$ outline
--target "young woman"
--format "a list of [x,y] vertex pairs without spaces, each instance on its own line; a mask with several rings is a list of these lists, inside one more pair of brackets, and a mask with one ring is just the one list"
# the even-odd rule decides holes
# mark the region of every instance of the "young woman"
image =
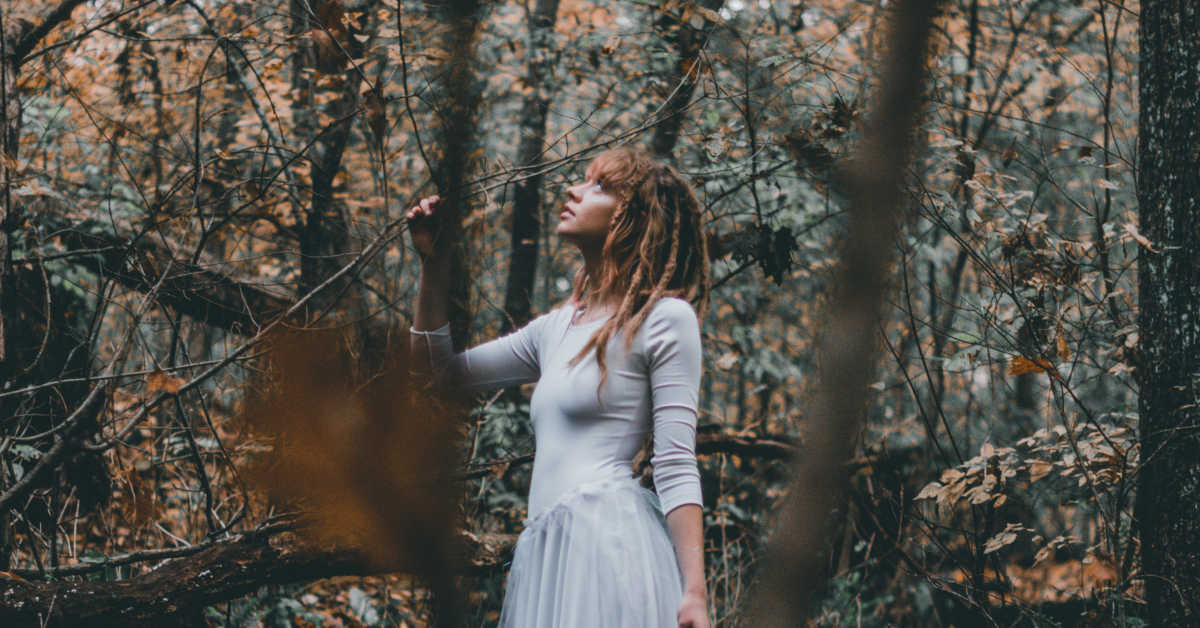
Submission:
[[[701,363],[699,321],[708,300],[708,261],[699,203],[680,173],[637,149],[619,147],[596,156],[586,171],[586,180],[568,188],[555,233],[578,248],[583,258],[570,299],[510,334],[454,355],[447,320],[447,248],[438,243],[429,225],[440,199],[429,196],[408,212],[410,234],[423,262],[415,320],[411,330],[413,358],[427,360],[438,375],[476,392],[537,381],[530,407],[537,443],[524,530],[518,537],[499,624],[517,628],[586,627],[709,627],[703,556],[701,491],[694,450]],[[632,459],[648,435],[652,435],[655,494],[632,477]]]

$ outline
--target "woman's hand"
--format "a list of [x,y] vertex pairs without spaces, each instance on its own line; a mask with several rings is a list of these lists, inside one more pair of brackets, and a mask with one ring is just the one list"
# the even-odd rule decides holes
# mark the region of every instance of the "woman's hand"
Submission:
[[440,251],[439,225],[434,216],[435,210],[442,200],[440,196],[434,195],[422,199],[417,206],[410,208],[406,215],[406,220],[409,227],[409,233],[415,247],[423,263],[432,259],[437,261],[442,251]]
[[707,601],[705,596],[698,593],[684,592],[677,614],[678,628],[709,628],[710,624],[707,614]]

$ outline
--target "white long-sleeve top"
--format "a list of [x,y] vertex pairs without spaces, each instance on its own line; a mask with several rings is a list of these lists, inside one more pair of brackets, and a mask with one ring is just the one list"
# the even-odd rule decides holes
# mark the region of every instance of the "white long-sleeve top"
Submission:
[[697,317],[691,305],[681,298],[659,298],[637,333],[631,350],[626,354],[623,334],[614,334],[607,346],[606,359],[608,378],[598,396],[601,373],[593,352],[573,367],[566,366],[599,327],[604,319],[578,323],[576,307],[564,305],[538,317],[511,334],[454,354],[448,323],[435,331],[411,331],[413,358],[428,359],[437,376],[450,377],[473,393],[537,381],[531,401],[531,418],[535,433],[536,449],[527,509],[531,518],[553,505],[560,496],[584,482],[632,475],[632,460],[647,433],[653,430],[653,476],[663,515],[683,504],[703,505],[695,452],[698,398],[702,367],[702,348]]

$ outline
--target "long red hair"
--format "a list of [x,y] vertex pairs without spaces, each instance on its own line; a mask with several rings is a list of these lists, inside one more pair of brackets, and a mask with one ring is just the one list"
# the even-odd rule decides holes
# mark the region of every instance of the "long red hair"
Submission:
[[588,167],[588,177],[598,182],[617,197],[618,206],[612,217],[602,250],[598,286],[590,286],[583,266],[576,272],[570,303],[588,308],[601,304],[618,303],[616,311],[594,334],[568,365],[574,366],[594,348],[602,375],[601,388],[607,377],[605,349],[611,337],[619,331],[624,331],[627,351],[632,347],[634,336],[659,298],[671,296],[683,298],[691,303],[699,318],[703,317],[708,304],[710,281],[707,241],[702,225],[702,207],[688,183],[676,169],[657,160],[639,147],[617,147],[599,154]]

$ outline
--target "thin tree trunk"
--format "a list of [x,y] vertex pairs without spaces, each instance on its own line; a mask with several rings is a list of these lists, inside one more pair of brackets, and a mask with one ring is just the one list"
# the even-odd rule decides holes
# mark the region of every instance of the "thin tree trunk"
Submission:
[[[305,115],[298,118],[298,131],[318,134],[312,150],[311,203],[304,214],[305,220],[299,231],[301,264],[300,291],[305,294],[322,283],[351,257],[349,225],[345,214],[334,199],[334,179],[340,170],[343,156],[350,139],[355,110],[358,106],[361,70],[347,60],[344,71],[337,74],[336,89],[338,96],[325,108],[325,112],[337,127],[327,130],[316,127],[317,113],[314,95],[315,86],[305,78],[306,62],[312,62],[312,55],[298,56],[294,59],[295,70],[300,76],[293,76],[293,85],[308,87],[301,95],[302,100],[310,104]],[[321,32],[332,41],[338,39],[338,33],[346,33],[344,40],[338,41],[341,48],[323,53],[328,57],[358,57],[363,45],[354,37],[355,29],[343,30],[333,0],[312,4],[317,16],[322,16],[329,24],[320,24],[307,14],[307,9],[301,8],[302,13],[293,15],[293,30],[310,29]],[[347,299],[348,304],[359,303],[358,299],[345,295],[350,282],[348,277],[338,285],[327,291],[312,304],[314,312],[319,313],[333,306],[335,300]]]
[[[651,143],[651,149],[654,154],[662,158],[671,158],[678,139],[687,107],[691,101],[700,72],[700,56],[708,37],[708,31],[692,28],[688,22],[676,25],[678,31],[677,48],[679,55],[667,84],[668,90],[675,90],[669,97],[664,109],[664,119],[656,127]],[[716,11],[723,5],[723,0],[700,0],[695,4],[708,11]],[[705,27],[710,28],[706,21]]]
[[[0,6],[0,293],[2,295],[11,255],[8,237],[16,218],[12,209],[11,184],[12,173],[10,167],[16,165],[19,134],[21,123],[21,106],[18,92],[15,87],[19,66],[13,50],[17,45],[21,34],[7,21],[12,18]],[[4,316],[0,312],[0,365],[4,364],[5,354]]]
[[469,272],[469,243],[463,235],[462,221],[468,215],[470,192],[463,183],[471,169],[472,153],[476,145],[476,122],[482,88],[475,71],[478,60],[476,50],[482,4],[476,0],[446,0],[435,7],[441,21],[449,26],[439,44],[451,53],[438,73],[444,78],[440,87],[448,97],[440,106],[440,123],[437,137],[441,151],[432,175],[443,206],[450,210],[440,218],[442,230],[448,233],[455,247],[451,262],[449,319],[456,350],[462,350],[469,343],[470,319],[469,298],[472,282]]
[[[21,114],[21,105],[15,85],[19,65],[12,51],[19,39],[19,32],[7,21],[11,18],[5,11],[4,7],[0,6],[0,304],[5,302],[4,291],[9,281],[9,270],[11,255],[8,236],[16,221],[12,211],[11,181],[12,173],[9,167],[16,164]],[[0,305],[0,388],[5,388],[16,369],[11,368],[11,360],[6,348],[5,320],[11,315]],[[12,548],[11,517],[8,512],[0,513],[0,570],[8,567]],[[9,484],[7,466],[0,461],[0,490],[6,489]]]
[[1200,14],[1200,4],[1149,0],[1141,4],[1139,78],[1139,175],[1137,179],[1140,230],[1154,248],[1139,250],[1139,332],[1141,356],[1138,367],[1141,466],[1135,514],[1141,539],[1142,567],[1151,626],[1191,626],[1200,612],[1200,493],[1200,409],[1198,395],[1200,380],[1200,123]]
[[[551,40],[559,4],[559,0],[537,0],[530,21],[527,54],[526,83],[530,90],[523,99],[517,160],[518,165],[527,166],[537,163],[541,158],[545,141],[546,121],[551,89],[547,83],[553,76],[554,57]],[[539,173],[519,181],[515,186],[513,218],[511,237],[511,255],[504,307],[507,316],[502,325],[503,332],[519,327],[530,320],[542,217],[540,204],[543,176]]]

